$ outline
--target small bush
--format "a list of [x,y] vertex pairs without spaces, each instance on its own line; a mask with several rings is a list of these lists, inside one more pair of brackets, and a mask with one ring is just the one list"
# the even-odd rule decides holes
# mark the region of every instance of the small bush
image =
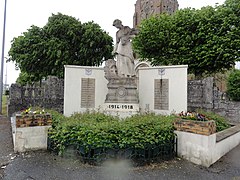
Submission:
[[5,91],[4,95],[7,96],[9,96],[10,91],[9,90],[5,90]]
[[232,71],[229,76],[227,82],[227,93],[230,98],[235,101],[240,101],[240,70],[235,69],[235,70]]

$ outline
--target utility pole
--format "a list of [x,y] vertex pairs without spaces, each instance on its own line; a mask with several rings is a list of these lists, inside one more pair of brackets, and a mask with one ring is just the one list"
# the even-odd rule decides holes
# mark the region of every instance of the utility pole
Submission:
[[2,52],[1,65],[1,69],[0,84],[0,114],[2,114],[2,104],[3,88],[3,74],[4,66],[3,68],[4,64],[4,58],[5,42],[5,37],[6,21],[6,12],[7,0],[5,0],[4,13],[3,31],[2,44]]
[[7,85],[7,65],[6,63],[5,72],[5,85]]

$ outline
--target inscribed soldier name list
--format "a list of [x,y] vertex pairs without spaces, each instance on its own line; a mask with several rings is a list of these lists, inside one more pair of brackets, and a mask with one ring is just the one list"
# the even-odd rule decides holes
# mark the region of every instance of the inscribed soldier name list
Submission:
[[169,110],[169,80],[167,79],[155,79],[154,84],[154,109],[161,110]]
[[89,78],[82,78],[81,83],[82,84],[81,87],[81,107],[84,108],[94,108],[95,106],[95,79]]

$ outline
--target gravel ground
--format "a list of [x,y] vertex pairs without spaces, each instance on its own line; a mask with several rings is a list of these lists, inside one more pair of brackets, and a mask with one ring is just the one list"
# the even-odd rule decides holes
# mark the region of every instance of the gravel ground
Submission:
[[193,164],[180,158],[175,158],[174,160],[162,162],[140,167],[133,167],[129,161],[117,161],[107,162],[101,166],[93,166],[81,163],[78,159],[74,159],[71,157],[60,157],[45,151],[38,151],[18,154],[14,154],[11,135],[10,123],[7,118],[1,117],[0,122],[0,179],[9,180],[88,180],[136,180],[173,179],[189,179],[199,180],[203,179],[224,180],[228,179],[235,180],[240,180],[240,146],[237,147],[209,168],[207,168]]
[[13,149],[13,145],[12,140],[11,129],[10,124],[11,124],[9,119],[3,116],[0,116],[0,180],[3,176],[4,167],[10,163],[11,159],[13,159],[15,155],[14,156]]

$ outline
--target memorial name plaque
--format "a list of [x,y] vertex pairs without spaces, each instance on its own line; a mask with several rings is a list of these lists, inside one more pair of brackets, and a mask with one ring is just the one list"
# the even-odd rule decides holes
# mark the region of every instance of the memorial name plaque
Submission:
[[167,79],[155,79],[154,86],[154,109],[159,110],[169,110],[169,80]]
[[89,78],[82,78],[81,83],[81,107],[84,108],[95,108],[95,79]]

